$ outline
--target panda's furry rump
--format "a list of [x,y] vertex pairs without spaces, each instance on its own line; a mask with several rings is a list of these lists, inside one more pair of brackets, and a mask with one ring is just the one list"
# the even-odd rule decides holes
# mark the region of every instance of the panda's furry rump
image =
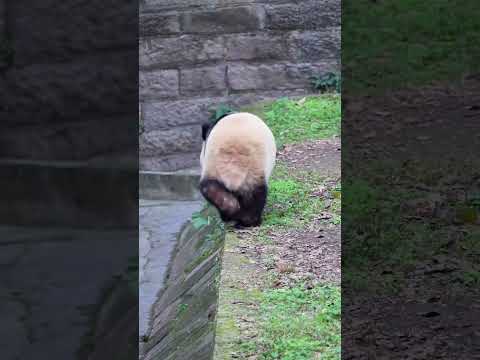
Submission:
[[210,154],[211,158],[209,165],[208,173],[214,178],[220,180],[227,189],[231,191],[239,191],[247,193],[255,186],[265,182],[263,167],[263,163],[259,161],[255,161],[255,153],[259,153],[262,151],[253,144],[239,144],[237,140],[232,139],[232,141],[226,141],[214,151]]
[[206,127],[202,128],[202,135],[204,142],[200,158],[202,169],[200,188],[201,192],[208,201],[218,209],[224,221],[234,220],[243,226],[258,226],[261,222],[261,216],[266,202],[267,190],[267,181],[274,166],[276,149],[275,141],[271,132],[262,120],[252,114],[244,113],[237,113],[225,117],[211,128]]
[[240,210],[240,204],[238,198],[231,192],[220,182],[214,179],[202,179],[200,186],[200,190],[203,196],[223,214],[224,220],[228,220],[236,213]]

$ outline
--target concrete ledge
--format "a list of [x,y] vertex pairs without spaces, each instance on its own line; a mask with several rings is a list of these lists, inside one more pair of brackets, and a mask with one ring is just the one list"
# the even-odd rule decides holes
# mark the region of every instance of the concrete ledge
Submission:
[[152,311],[151,329],[148,335],[140,341],[140,360],[190,359],[201,360],[211,360],[213,356],[215,332],[215,321],[218,297],[220,269],[225,233],[222,223],[215,209],[208,207],[196,214],[205,219],[205,224],[200,227],[194,225],[193,221],[187,222],[179,232],[175,249],[168,267],[167,277],[165,285],[158,295],[158,299],[154,305]]
[[12,161],[0,163],[0,185],[3,189],[0,210],[1,224],[29,226],[49,226],[91,228],[127,227],[136,228],[138,224],[138,182],[136,169],[114,168],[105,168],[89,166],[77,166],[79,164],[19,162]]
[[195,170],[187,170],[173,173],[161,172],[151,172],[143,171],[139,173],[139,198],[147,200],[201,200],[202,196],[198,190],[198,185],[200,178],[199,173]]

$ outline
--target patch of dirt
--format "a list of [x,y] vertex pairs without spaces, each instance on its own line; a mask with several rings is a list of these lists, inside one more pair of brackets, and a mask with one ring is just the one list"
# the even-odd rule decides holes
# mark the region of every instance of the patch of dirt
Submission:
[[[477,278],[471,284],[465,281],[465,275],[472,274],[478,277],[480,266],[477,250],[474,257],[468,257],[469,244],[465,240],[465,234],[478,232],[478,220],[468,229],[440,206],[444,203],[465,204],[464,194],[478,191],[480,176],[469,163],[476,161],[480,152],[480,76],[466,79],[461,88],[445,85],[397,91],[378,97],[344,97],[344,127],[343,140],[349,147],[344,149],[348,160],[356,159],[353,173],[357,176],[377,177],[380,184],[387,183],[392,191],[419,192],[418,198],[424,197],[425,201],[412,203],[404,211],[413,213],[408,223],[429,224],[429,232],[417,240],[417,248],[425,247],[432,251],[429,260],[412,259],[411,270],[386,264],[380,258],[372,263],[372,273],[395,275],[395,283],[399,286],[393,295],[377,295],[367,289],[357,291],[347,285],[342,297],[342,358],[351,360],[376,358],[389,359],[480,359],[480,333],[477,325],[480,321],[480,291]],[[396,180],[387,173],[373,173],[367,166],[377,161],[386,161],[391,159],[412,161],[427,164],[427,169],[436,171],[435,177],[428,181],[416,176],[419,168],[415,163]],[[348,261],[349,255],[345,248],[343,261]]]
[[343,293],[342,302],[343,311],[342,330],[343,358],[351,360],[376,358],[429,360],[430,359],[480,359],[480,332],[477,325],[480,321],[480,290],[474,286],[469,289],[463,287],[459,279],[465,271],[462,264],[449,256],[437,257],[433,260],[419,265],[408,274],[407,283],[394,295],[383,295],[371,296],[371,294],[357,292],[347,288]]
[[266,235],[263,228],[229,229],[234,233],[231,238],[227,236],[223,261],[219,311],[217,318],[217,337],[216,354],[228,354],[228,358],[257,359],[258,355],[255,350],[251,351],[242,349],[239,344],[252,342],[259,334],[258,313],[259,300],[264,290],[274,288],[289,288],[304,282],[307,287],[313,287],[320,284],[341,285],[341,233],[339,224],[334,224],[334,220],[339,216],[338,202],[334,196],[334,191],[340,183],[341,172],[340,155],[340,138],[327,139],[286,146],[278,155],[278,162],[286,167],[290,176],[302,182],[308,175],[303,171],[319,173],[321,180],[310,185],[313,187],[310,196],[322,199],[323,208],[322,212],[314,215],[312,221],[301,228],[290,228],[272,227]]
[[[476,327],[480,320],[480,315],[478,298],[466,298],[459,301],[444,303],[435,298],[430,299],[426,302],[415,299],[405,302],[403,297],[385,297],[372,299],[366,297],[356,301],[354,305],[349,302],[343,303],[343,314],[350,314],[342,319],[342,327],[349,330],[342,335],[343,359],[415,359],[423,360],[436,359],[478,359],[480,352],[480,334]],[[373,307],[372,301],[376,302]]]
[[259,241],[259,229],[236,230],[236,234],[241,240],[242,246],[238,251],[254,260],[267,273],[267,277],[273,280],[272,287],[290,287],[303,281],[309,286],[314,286],[321,283],[341,285],[341,226],[332,222],[335,210],[330,208],[333,198],[332,191],[340,182],[341,171],[340,160],[340,149],[341,145],[339,137],[333,139],[313,141],[287,146],[279,153],[279,163],[285,165],[292,176],[302,171],[316,172],[325,178],[311,196],[322,198],[325,205],[325,210],[314,217],[313,221],[302,228],[287,229],[273,228],[267,232],[268,242]]
[[300,230],[275,231],[270,235],[274,245],[261,248],[261,255],[264,257],[270,254],[275,254],[275,260],[274,264],[270,264],[273,268],[277,279],[274,286],[279,287],[288,287],[299,282],[305,282],[311,286],[321,283],[335,284],[339,285],[341,278],[340,259],[341,261],[341,247],[340,228],[337,226],[329,226],[316,231]]
[[422,88],[414,88],[388,92],[382,96],[343,96],[342,117],[347,120],[343,122],[343,142],[348,145],[343,150],[349,160],[359,156],[365,159],[383,158],[404,159],[421,158],[436,161],[451,157],[461,160],[469,156],[476,156],[480,147],[479,125],[480,113],[480,75],[467,77],[460,88],[456,85],[440,84]]
[[341,171],[340,163],[341,159],[341,142],[339,136],[331,139],[310,141],[298,144],[286,145],[278,154],[278,160],[286,165],[293,170],[308,171],[316,171],[327,177],[332,177],[339,178]]

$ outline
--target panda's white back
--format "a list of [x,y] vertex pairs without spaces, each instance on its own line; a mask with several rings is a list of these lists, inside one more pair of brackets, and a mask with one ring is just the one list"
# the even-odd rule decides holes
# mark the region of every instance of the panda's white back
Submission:
[[227,116],[220,120],[212,129],[202,149],[201,159],[202,171],[202,178],[206,176],[213,177],[223,181],[226,187],[233,190],[243,187],[249,187],[255,185],[262,177],[267,182],[274,168],[276,153],[276,146],[274,136],[266,124],[258,117],[249,113],[236,113]]

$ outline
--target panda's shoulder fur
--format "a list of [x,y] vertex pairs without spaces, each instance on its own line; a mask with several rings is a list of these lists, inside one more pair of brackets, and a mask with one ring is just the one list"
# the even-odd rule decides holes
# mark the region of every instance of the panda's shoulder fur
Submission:
[[214,126],[222,119],[227,116],[233,114],[231,113],[226,113],[219,117],[214,121],[211,120],[203,123],[202,126],[202,137],[203,141],[206,141],[207,138]]

